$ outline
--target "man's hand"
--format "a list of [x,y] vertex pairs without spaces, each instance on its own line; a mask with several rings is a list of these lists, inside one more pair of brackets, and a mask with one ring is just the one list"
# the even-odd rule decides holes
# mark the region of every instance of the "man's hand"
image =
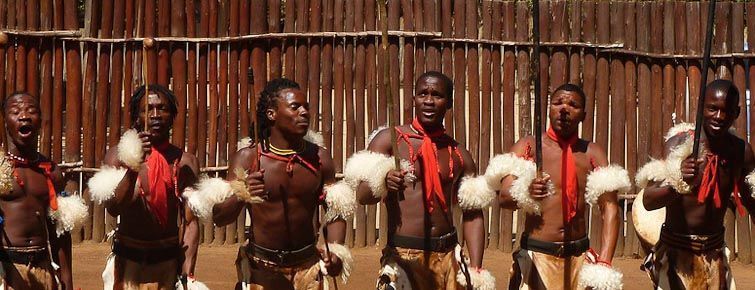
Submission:
[[529,187],[529,191],[530,195],[533,199],[540,200],[552,194],[549,192],[548,184],[550,180],[550,176],[544,174],[543,176],[535,178]]
[[705,158],[699,158],[695,161],[691,156],[682,161],[681,166],[681,170],[683,181],[692,187],[695,187],[699,185],[701,181],[701,175],[699,171],[700,166],[705,162]]
[[260,169],[259,171],[255,171],[247,175],[245,182],[249,191],[249,193],[252,197],[256,196],[261,198],[266,201],[269,197],[269,191],[265,190],[264,181],[264,173],[265,169]]
[[341,259],[336,256],[333,252],[329,252],[329,255],[326,254],[324,249],[319,249],[320,255],[325,265],[325,267],[329,276],[337,276],[341,273],[343,266]]
[[385,179],[387,190],[390,192],[398,192],[403,191],[406,187],[404,180],[405,172],[397,170],[390,170],[386,175]]
[[142,149],[143,153],[142,156],[142,160],[144,160],[145,159],[147,154],[151,151],[152,146],[150,141],[151,133],[143,131],[137,133],[141,141]]

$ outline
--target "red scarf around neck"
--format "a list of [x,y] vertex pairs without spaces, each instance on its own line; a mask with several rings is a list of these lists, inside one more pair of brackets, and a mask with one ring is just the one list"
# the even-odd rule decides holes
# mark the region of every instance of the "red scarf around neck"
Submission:
[[56,190],[52,178],[52,163],[48,161],[40,161],[38,156],[38,161],[29,161],[28,159],[12,154],[8,153],[6,154],[13,163],[13,174],[16,181],[22,189],[24,187],[24,183],[17,171],[15,167],[20,167],[37,168],[42,169],[45,176],[48,190],[49,207],[53,210],[58,210],[57,195]]
[[173,187],[173,178],[170,166],[165,157],[161,151],[165,151],[169,148],[170,144],[166,142],[161,144],[153,146],[150,154],[146,161],[148,177],[148,186],[150,194],[148,201],[150,211],[155,215],[159,224],[164,227],[167,223],[167,196],[168,188]]
[[[418,132],[422,138],[422,143],[419,154],[422,160],[423,174],[423,189],[426,205],[431,213],[434,208],[433,196],[436,196],[443,210],[447,211],[447,206],[440,178],[440,172],[437,157],[437,148],[432,139],[443,136],[446,133],[443,127],[433,131],[426,131],[416,117],[411,124],[412,128]],[[449,169],[453,172],[453,167]],[[452,159],[453,155],[448,157]]]
[[572,150],[572,146],[577,142],[578,138],[577,133],[567,139],[564,139],[557,135],[555,131],[550,127],[547,132],[547,136],[554,141],[556,141],[562,150],[561,165],[561,178],[562,200],[562,205],[563,219],[565,223],[569,223],[576,215],[577,211],[578,193],[578,180],[577,178],[575,162]]

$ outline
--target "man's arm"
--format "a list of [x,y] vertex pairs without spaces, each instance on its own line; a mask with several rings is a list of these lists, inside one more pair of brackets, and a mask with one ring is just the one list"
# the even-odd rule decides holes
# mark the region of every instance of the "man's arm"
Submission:
[[[181,270],[181,275],[193,275],[196,263],[197,251],[199,243],[199,230],[198,221],[188,206],[184,202],[183,206],[184,214],[183,224],[184,228],[182,242],[182,247],[184,256],[183,263]],[[199,166],[197,158],[193,154],[184,153],[181,166],[179,179],[181,182],[181,193],[188,187],[192,186],[197,182],[199,173]]]
[[[462,215],[463,231],[464,238],[466,242],[470,258],[470,267],[479,268],[482,266],[482,261],[484,249],[486,233],[485,232],[483,213],[481,209],[463,211]],[[475,162],[468,151],[462,148],[461,150],[464,163],[464,176],[475,176],[477,172],[477,168]],[[457,190],[454,194],[458,194],[458,187],[458,186],[454,186]]]
[[[244,207],[245,202],[237,197],[236,195],[231,195],[228,199],[214,206],[212,212],[212,219],[216,226],[224,226],[236,221],[237,217]],[[236,179],[233,168],[241,168],[245,170],[250,170],[252,163],[256,157],[256,147],[249,147],[237,151],[231,159],[229,166],[229,172],[227,175],[227,180],[231,181]],[[263,174],[259,171],[254,172],[249,172],[250,175],[259,176]]]
[[113,147],[107,152],[102,166],[119,167],[126,168],[127,170],[123,178],[118,184],[114,191],[114,197],[104,202],[105,207],[107,208],[107,212],[114,217],[120,215],[122,209],[134,201],[137,196],[134,192],[136,179],[137,179],[139,172],[130,169],[122,165],[121,161],[117,157],[117,147]]
[[[621,222],[619,214],[620,210],[618,202],[617,192],[605,192],[598,199],[598,203],[601,213],[602,222],[601,239],[601,248],[599,253],[601,260],[610,262],[612,260],[618,238],[620,222]],[[588,148],[591,158],[592,156],[596,168],[603,167],[608,165],[607,156],[604,150],[596,144],[591,143]]]
[[[329,185],[336,182],[335,175],[335,168],[334,163],[330,154],[326,149],[319,148],[319,156],[321,163],[321,172],[323,180],[323,185]],[[325,237],[327,242],[343,244],[345,240],[346,230],[346,223],[343,219],[339,218],[326,225],[327,229],[327,236]],[[327,205],[323,202],[323,209],[327,210]]]
[[[510,175],[505,177],[501,181],[501,185],[500,189],[498,193],[498,202],[501,207],[508,209],[514,210],[518,208],[517,202],[513,199],[510,190],[515,177]],[[529,144],[534,144],[534,139],[531,135],[523,138],[518,141],[511,147],[510,152],[518,156],[525,156],[527,149],[526,149]]]
[[[679,193],[670,185],[664,185],[660,182],[650,182],[644,190],[643,197],[643,204],[647,210],[653,210],[664,207],[674,200],[679,197]],[[702,159],[699,157],[696,163],[691,157],[684,160],[681,165],[682,176],[685,182],[694,188],[698,181],[699,183],[699,174],[695,175],[696,167],[702,163]],[[666,158],[673,149],[685,141],[686,136],[681,134],[671,138],[666,142],[664,152],[664,158]]]
[[[59,280],[62,285],[61,289],[69,290],[73,290],[72,265],[72,244],[70,232],[66,232],[59,237],[56,232],[56,226],[50,219],[46,219],[48,234],[53,261],[60,266],[59,274]],[[65,181],[63,177],[62,172],[56,165],[53,173],[54,179],[54,184],[56,192],[60,192],[64,190],[65,186]]]
[[[390,131],[391,129],[385,129],[378,133],[369,144],[367,150],[378,153],[385,154],[391,156],[393,155]],[[381,197],[375,197],[367,182],[361,181],[357,188],[357,199],[358,203],[364,205],[375,204],[381,201]],[[403,190],[403,179],[404,173],[398,170],[390,170],[385,177],[386,186],[389,192],[394,192],[398,189]],[[374,164],[369,164],[368,166],[374,166]]]

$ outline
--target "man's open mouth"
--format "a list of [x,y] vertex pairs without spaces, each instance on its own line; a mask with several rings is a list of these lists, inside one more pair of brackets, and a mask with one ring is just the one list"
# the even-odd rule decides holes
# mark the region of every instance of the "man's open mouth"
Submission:
[[33,127],[30,125],[23,125],[18,128],[18,132],[20,136],[25,137],[30,136],[33,131]]

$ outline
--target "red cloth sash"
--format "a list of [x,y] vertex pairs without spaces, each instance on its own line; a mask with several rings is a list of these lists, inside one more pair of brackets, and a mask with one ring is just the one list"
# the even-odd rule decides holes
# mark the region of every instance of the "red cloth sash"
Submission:
[[166,142],[157,146],[153,146],[150,154],[146,161],[148,177],[148,187],[150,191],[150,195],[148,199],[149,209],[156,218],[159,224],[164,227],[167,223],[167,216],[168,212],[167,197],[168,188],[173,186],[172,171],[169,164],[161,151],[167,150],[170,144]]
[[[698,192],[698,203],[703,204],[710,194],[713,192],[713,198],[714,204],[718,209],[722,206],[718,180],[718,164],[720,159],[718,155],[712,154],[706,154],[707,163],[703,172],[703,176],[701,182]],[[737,208],[738,213],[742,216],[744,216],[745,212],[739,196],[738,177],[734,182],[734,187],[732,195]]]
[[578,182],[572,147],[578,139],[577,134],[575,134],[567,139],[563,139],[557,135],[553,129],[549,128],[547,132],[547,136],[558,143],[562,150],[561,167],[562,210],[564,223],[569,223],[576,215],[577,211],[578,191]]
[[46,178],[47,188],[48,186],[48,191],[49,207],[53,210],[58,210],[57,195],[54,184],[52,180],[52,163],[48,161],[42,161],[32,162],[22,157],[10,154],[7,154],[8,158],[12,161],[14,166],[13,173],[15,179],[18,184],[22,189],[24,187],[24,183],[15,168],[21,166],[23,167],[36,168],[42,169]]

